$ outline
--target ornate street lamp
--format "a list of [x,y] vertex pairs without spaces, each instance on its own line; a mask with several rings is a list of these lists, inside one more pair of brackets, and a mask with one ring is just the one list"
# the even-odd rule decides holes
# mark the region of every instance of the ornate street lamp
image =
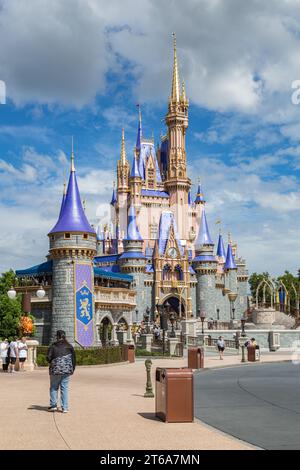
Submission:
[[144,319],[146,324],[146,333],[149,334],[150,332],[150,327],[149,323],[150,315],[150,310],[149,306],[147,306],[146,311],[144,315]]
[[230,293],[229,291],[228,296],[230,303],[230,314],[231,320],[234,320],[234,311],[235,313],[234,303],[237,297],[237,293],[231,292]]
[[220,318],[220,309],[218,308],[216,309],[217,315],[217,320],[221,319]]
[[200,313],[200,317],[202,325],[202,334],[204,334],[204,321],[206,317],[206,315],[204,311],[201,311]]
[[169,335],[169,337],[175,338],[176,336],[175,332],[174,327],[175,318],[173,313],[171,313],[170,316],[171,327],[172,327],[171,331]]
[[12,300],[16,298],[17,293],[15,289],[13,288],[15,287],[11,287],[8,291],[7,293],[8,297]]
[[242,330],[241,337],[241,341],[242,357],[241,362],[246,362],[245,355],[245,335],[246,337],[245,330],[245,324],[247,319],[244,314],[244,316],[241,319],[241,324]]
[[135,314],[136,312],[136,324],[138,321],[138,315],[139,311],[136,307]]
[[44,298],[46,293],[42,285],[41,285],[37,291],[36,294],[39,299],[40,299]]

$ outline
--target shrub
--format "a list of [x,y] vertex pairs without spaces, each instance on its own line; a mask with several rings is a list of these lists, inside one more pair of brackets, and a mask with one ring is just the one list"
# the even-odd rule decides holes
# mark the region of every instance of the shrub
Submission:
[[[99,347],[80,349],[82,348],[75,348],[76,356],[76,361],[77,365],[91,365],[108,364],[117,362],[121,362],[124,360],[122,354],[122,347],[118,346],[114,346],[110,347]],[[46,358],[48,347],[44,346],[39,346],[37,349],[37,366],[47,366],[48,364]]]

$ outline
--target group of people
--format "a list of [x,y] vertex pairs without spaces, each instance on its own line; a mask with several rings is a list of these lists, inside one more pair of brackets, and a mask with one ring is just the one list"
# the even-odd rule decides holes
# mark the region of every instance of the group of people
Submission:
[[[219,336],[218,340],[217,341],[217,347],[219,354],[220,360],[223,360],[224,353],[226,345],[225,346],[225,341],[223,336]],[[256,347],[257,345],[257,343],[254,337],[245,342],[244,346],[248,348],[251,347]]]
[[25,362],[27,358],[27,353],[28,349],[25,338],[19,338],[15,337],[14,339],[9,341],[7,338],[1,341],[0,346],[2,365],[3,372],[8,372],[13,373],[19,371],[25,371],[24,366]]

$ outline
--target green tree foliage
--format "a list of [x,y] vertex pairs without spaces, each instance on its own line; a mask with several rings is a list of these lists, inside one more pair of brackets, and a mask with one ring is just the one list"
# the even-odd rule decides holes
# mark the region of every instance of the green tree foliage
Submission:
[[15,274],[13,270],[3,273],[0,278],[0,338],[8,337],[12,337],[18,334],[19,330],[18,328],[20,317],[22,313],[21,304],[21,297],[19,296],[12,300],[8,298],[7,292],[14,283],[15,281]]

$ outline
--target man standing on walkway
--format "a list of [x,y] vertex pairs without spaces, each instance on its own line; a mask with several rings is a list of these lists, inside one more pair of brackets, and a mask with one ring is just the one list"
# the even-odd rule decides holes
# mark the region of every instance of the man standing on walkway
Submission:
[[65,332],[62,330],[58,330],[56,334],[57,340],[49,348],[47,354],[47,360],[49,363],[50,385],[50,405],[48,409],[50,411],[57,411],[58,391],[60,387],[60,395],[62,412],[64,413],[68,412],[68,392],[70,375],[72,375],[75,369],[76,363],[76,358],[74,348],[66,339]]

